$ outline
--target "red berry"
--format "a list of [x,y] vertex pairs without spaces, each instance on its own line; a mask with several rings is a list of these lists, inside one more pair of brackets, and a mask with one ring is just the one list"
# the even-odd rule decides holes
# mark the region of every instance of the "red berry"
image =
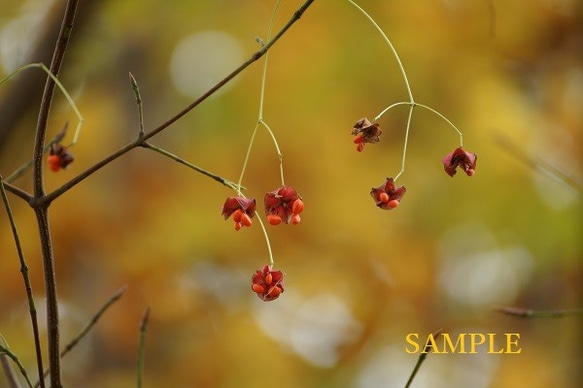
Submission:
[[243,226],[250,227],[252,223],[252,221],[250,217],[247,213],[242,213],[241,216],[241,223]]
[[364,136],[360,133],[358,134],[357,134],[353,140],[354,143],[356,144],[363,143],[364,141]]
[[266,295],[272,298],[276,298],[280,295],[281,291],[281,289],[276,285],[272,287],[271,287]]
[[363,144],[362,142],[358,144],[357,149],[358,152],[362,152],[364,148],[364,142]]
[[299,214],[293,214],[293,216],[291,218],[291,224],[293,225],[297,225],[301,220],[301,216],[300,218]]
[[281,217],[275,214],[269,214],[267,217],[268,223],[274,226],[280,224],[282,220]]
[[261,285],[257,284],[253,284],[252,286],[252,290],[257,293],[260,294],[262,294],[266,292],[265,287],[264,287]]
[[387,205],[390,209],[393,209],[397,207],[397,205],[398,207],[400,203],[399,201],[394,199],[394,200],[389,201]]
[[389,202],[389,195],[385,192],[381,192],[378,197],[378,199],[381,201],[379,202],[385,203]]
[[50,155],[47,157],[47,161],[49,165],[50,170],[56,172],[60,170],[61,168],[61,161],[59,156],[57,155]]
[[300,214],[304,209],[304,204],[302,200],[298,198],[293,203],[292,208],[292,212],[295,214]]
[[273,277],[271,273],[268,273],[265,277],[265,281],[269,286],[272,283],[273,279]]
[[237,223],[241,222],[242,218],[242,216],[243,212],[239,209],[238,209],[234,211],[232,215],[234,221]]

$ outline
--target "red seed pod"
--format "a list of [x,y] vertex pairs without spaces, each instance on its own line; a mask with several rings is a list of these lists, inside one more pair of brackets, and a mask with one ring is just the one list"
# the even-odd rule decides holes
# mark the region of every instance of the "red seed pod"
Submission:
[[267,296],[274,299],[278,297],[280,295],[281,291],[281,290],[278,285],[274,285],[276,286],[271,287],[268,292],[266,296]]
[[251,226],[252,222],[251,218],[246,213],[242,213],[240,217],[242,226],[246,226],[247,227]]
[[394,199],[388,202],[387,205],[389,209],[393,209],[397,207],[400,203],[399,201]]
[[298,199],[295,200],[292,205],[292,212],[295,214],[300,214],[304,209],[304,204],[302,200],[298,198]]
[[233,221],[237,223],[241,222],[243,213],[240,209],[238,209],[234,211],[232,215]]
[[275,226],[281,223],[282,219],[281,217],[275,214],[269,214],[267,217],[269,224]]
[[389,195],[385,192],[381,192],[379,195],[379,200],[383,203],[388,203],[389,201]]
[[291,223],[292,225],[296,225],[300,223],[301,219],[300,215],[298,214],[293,214],[293,216],[291,218]]
[[270,285],[272,283],[273,279],[273,277],[271,273],[267,273],[267,275],[265,277],[265,283],[266,281],[267,285]]
[[60,157],[57,155],[49,155],[47,158],[47,160],[49,167],[51,171],[56,172],[60,170],[61,168],[61,164]]
[[252,289],[255,293],[262,294],[266,292],[265,287],[261,286],[263,285],[256,284],[252,284]]

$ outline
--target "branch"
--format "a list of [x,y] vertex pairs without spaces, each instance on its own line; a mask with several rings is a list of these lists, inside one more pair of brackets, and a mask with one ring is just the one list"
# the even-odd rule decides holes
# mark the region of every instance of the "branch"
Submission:
[[[44,196],[43,167],[43,151],[45,142],[48,118],[54,94],[56,81],[48,75],[41,101],[34,143],[33,160],[33,177],[34,197],[31,203],[37,219],[42,255],[46,295],[48,353],[51,387],[56,388],[62,388],[60,368],[59,333],[59,322],[55,267],[48,217],[48,203],[42,200]],[[61,67],[73,27],[78,0],[69,0],[66,6],[61,27],[55,47],[50,67],[50,73],[58,78]]]
[[[3,203],[7,213],[11,227],[12,233],[20,264],[20,271],[23,277],[31,321],[36,354],[37,368],[39,376],[39,379],[42,378],[43,368],[42,350],[41,349],[37,313],[32,290],[32,287],[28,273],[28,267],[25,261],[21,243],[16,225],[15,219],[2,183],[4,181],[0,175],[0,191]],[[41,388],[45,388],[44,381],[41,382]]]
[[290,19],[275,36],[257,51],[246,61],[193,102],[161,125],[140,137],[134,141],[119,149],[115,152],[92,166],[44,197],[42,201],[49,203],[109,163],[133,149],[139,146],[144,146],[146,141],[164,130],[170,126],[212,95],[254,62],[261,58],[284,34],[293,24],[299,20],[314,0],[306,0],[304,4],[296,11]]

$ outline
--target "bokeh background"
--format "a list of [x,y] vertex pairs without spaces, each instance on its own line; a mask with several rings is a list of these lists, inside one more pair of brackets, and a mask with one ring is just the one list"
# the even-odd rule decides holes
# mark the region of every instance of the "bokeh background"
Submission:
[[[453,180],[443,170],[441,158],[459,145],[456,133],[440,118],[420,108],[414,111],[405,173],[397,181],[409,189],[399,209],[388,212],[375,207],[368,190],[399,172],[407,112],[401,105],[380,118],[382,141],[357,153],[349,132],[360,117],[372,118],[388,105],[408,99],[404,83],[391,51],[374,28],[344,0],[318,0],[270,52],[263,117],[274,131],[283,154],[286,183],[298,189],[306,205],[301,224],[268,228],[277,268],[286,272],[286,291],[276,302],[262,303],[250,289],[251,273],[268,263],[267,247],[259,225],[236,232],[221,216],[221,205],[233,191],[158,154],[139,148],[112,163],[53,203],[50,211],[58,275],[63,345],[72,338],[113,293],[126,284],[129,289],[63,362],[63,382],[70,387],[134,387],[139,323],[148,305],[152,309],[146,344],[145,387],[403,387],[419,356],[405,353],[405,335],[416,331],[422,338],[442,327],[446,332],[521,333],[521,355],[429,355],[414,383],[414,387],[579,387],[583,378],[583,318],[525,320],[494,312],[499,305],[545,310],[583,307],[582,227],[583,3],[575,0],[424,0],[416,2],[365,0],[359,2],[388,34],[402,58],[416,100],[442,112],[464,132],[464,148],[479,155],[477,173],[471,179],[460,172]],[[86,0],[80,3],[78,20],[60,77],[86,118],[78,144],[71,150],[77,159],[67,170],[46,175],[47,188],[53,189],[134,138],[138,129],[137,109],[127,75],[131,70],[141,87],[146,130],[161,124],[250,56],[259,47],[255,37],[265,38],[275,0],[220,1]],[[262,62],[258,62],[152,142],[220,176],[237,181],[258,112]],[[49,62],[64,0],[3,0],[0,9],[0,77],[31,61]],[[31,69],[0,86],[0,172],[5,176],[29,159],[44,74]],[[23,284],[6,214],[2,211],[0,233],[0,332],[35,376],[33,345]],[[259,130],[243,182],[246,195],[259,199],[280,185],[278,157],[268,133]],[[43,324],[43,282],[35,221],[28,205],[10,195]],[[57,94],[50,121],[51,135],[77,119],[61,94]],[[284,0],[274,28],[282,27],[302,1]],[[15,183],[30,189],[30,173]]]

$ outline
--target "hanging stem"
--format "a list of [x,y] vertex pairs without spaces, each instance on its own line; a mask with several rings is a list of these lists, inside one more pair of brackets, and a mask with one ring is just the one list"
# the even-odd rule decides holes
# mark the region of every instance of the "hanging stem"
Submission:
[[395,59],[396,60],[403,78],[405,85],[409,98],[410,103],[413,104],[415,103],[410,85],[404,67],[400,58],[395,48],[392,43],[388,37],[381,28],[371,16],[362,8],[353,1],[351,0],[346,0],[367,18],[370,22],[377,30],[381,35],[390,48]]
[[401,166],[399,173],[395,176],[394,181],[396,181],[405,170],[405,166],[407,149],[410,130],[410,126],[412,117],[413,109],[414,111],[415,104],[411,104],[409,110],[408,118],[407,120],[404,144],[402,155]]
[[270,266],[273,267],[274,263],[274,260],[271,246],[267,231],[265,226],[261,218],[257,216],[257,219],[260,225],[263,232],[265,238],[268,251],[269,257]]
[[[73,141],[67,146],[70,147],[77,143],[81,128],[84,122],[84,119],[74,101],[70,95],[62,84],[54,74],[42,63],[32,63],[23,66],[17,69],[13,72],[0,80],[0,85],[14,76],[28,69],[34,68],[38,68],[45,72],[56,85],[63,94],[71,108],[75,114],[78,120],[77,126],[73,137]],[[6,181],[11,181],[8,177]]]
[[415,105],[423,108],[426,109],[435,114],[441,118],[449,124],[457,133],[459,137],[460,148],[461,147],[463,147],[463,133],[445,116],[438,111],[426,105],[418,103],[415,103]]
[[[269,133],[271,138],[274,143],[278,156],[282,186],[284,186],[283,156],[280,149],[274,133],[264,120],[263,117],[263,112],[265,97],[265,91],[267,68],[269,53],[267,52],[264,59],[262,73],[260,91],[259,109],[257,123],[253,130],[244,161],[238,184],[241,185],[242,181],[248,162],[251,151],[259,125],[263,125]],[[276,4],[269,23],[267,39],[271,39],[272,32],[276,14],[281,3],[281,0],[278,0]],[[259,38],[256,39],[263,47],[265,44],[263,40]]]
[[278,156],[279,161],[280,173],[281,182],[282,186],[285,186],[284,174],[283,165],[283,156],[280,150],[278,143],[274,134],[270,127],[262,120],[261,119],[261,124],[266,128],[272,139],[276,149]]

